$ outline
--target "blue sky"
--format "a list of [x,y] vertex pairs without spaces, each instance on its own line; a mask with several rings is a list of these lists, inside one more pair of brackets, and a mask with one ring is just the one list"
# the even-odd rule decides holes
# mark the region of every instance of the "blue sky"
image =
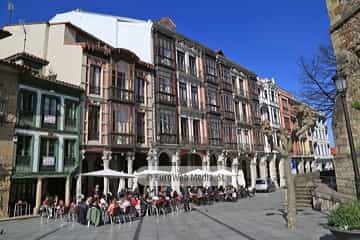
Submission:
[[[80,8],[84,10],[144,19],[157,19],[164,16],[170,16],[177,25],[177,30],[189,37],[203,43],[213,49],[222,49],[227,57],[256,72],[259,76],[274,77],[280,86],[296,94],[301,87],[298,82],[299,76],[298,60],[301,56],[310,57],[316,50],[318,44],[327,44],[329,40],[329,21],[326,9],[325,0],[303,0],[299,1],[279,0],[273,1],[261,0],[225,0],[221,1],[205,0],[180,0],[176,1],[154,0],[65,0],[58,1],[40,0],[25,1],[21,0],[12,0],[15,6],[13,17],[13,23],[21,19],[27,22],[46,21],[57,13]],[[8,24],[7,1],[3,0],[0,3],[0,25]]]

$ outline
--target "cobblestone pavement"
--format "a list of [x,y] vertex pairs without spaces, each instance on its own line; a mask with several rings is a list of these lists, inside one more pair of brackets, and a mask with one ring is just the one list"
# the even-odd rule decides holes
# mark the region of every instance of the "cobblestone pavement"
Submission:
[[195,210],[189,213],[182,212],[165,216],[153,217],[146,217],[133,223],[109,225],[97,227],[89,227],[65,222],[36,218],[24,220],[10,221],[0,223],[0,228],[4,229],[5,233],[0,235],[0,239],[13,239],[26,240],[49,239],[53,240],[57,239],[66,240],[84,239],[88,240],[97,239],[123,239],[137,240],[164,239],[168,240],[175,239],[195,239],[258,240],[280,239],[289,240],[334,240],[329,231],[324,228],[326,221],[325,215],[308,209],[299,210],[297,218],[298,222],[296,231],[292,232],[287,230],[285,220],[283,216],[283,192],[279,191],[274,193],[266,194],[257,194],[256,197],[249,199],[242,199],[235,203],[218,203],[204,207],[199,207]]

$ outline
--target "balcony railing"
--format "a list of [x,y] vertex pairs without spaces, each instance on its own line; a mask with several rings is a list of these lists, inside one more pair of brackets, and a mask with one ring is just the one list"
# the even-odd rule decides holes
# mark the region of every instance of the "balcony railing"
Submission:
[[136,102],[139,103],[144,103],[144,96],[140,95],[136,95]]
[[159,136],[159,142],[165,144],[176,144],[177,137],[176,134],[171,134],[161,133]]
[[200,136],[194,136],[193,138],[193,142],[192,140],[193,144],[199,145],[197,144],[201,144],[201,140]]
[[72,131],[77,129],[77,120],[75,119],[65,119],[65,129],[69,131],[69,130]]
[[135,139],[134,135],[130,134],[120,133],[112,133],[111,135],[112,141],[112,145],[118,146],[122,145],[126,146],[129,145],[133,145],[135,143]]
[[207,104],[207,108],[208,112],[213,113],[220,114],[220,106],[215,105],[211,104]]
[[207,82],[213,83],[214,84],[218,84],[217,76],[209,74],[206,74],[205,78]]
[[138,144],[144,144],[145,142],[145,135],[137,135],[137,140],[136,140]]
[[187,105],[187,99],[184,99],[180,98],[180,105],[184,107],[188,106]]
[[209,144],[212,145],[221,145],[222,143],[222,139],[220,138],[209,137]]
[[90,84],[89,90],[89,94],[100,95],[100,87],[98,86],[91,86]]
[[33,112],[19,112],[18,125],[23,126],[33,126],[35,123],[34,119],[35,113]]
[[182,144],[189,144],[189,137],[187,136],[182,136],[180,142]]
[[226,119],[235,120],[235,113],[234,112],[224,111],[223,113],[223,117]]
[[125,102],[134,102],[134,92],[131,90],[114,87],[110,87],[110,98],[114,100]]
[[232,87],[233,88],[231,83],[228,82],[223,80],[221,84],[221,89],[229,91],[232,91]]
[[64,167],[70,167],[74,166],[75,162],[76,162],[76,158],[74,157],[64,156]]
[[16,171],[20,172],[24,172],[31,171],[31,156],[27,156],[17,155],[16,158]]
[[176,96],[171,93],[169,93],[159,92],[158,95],[159,102],[165,104],[172,105],[176,105]]
[[253,147],[254,147],[254,151],[259,152],[263,152],[264,150],[264,145],[262,144],[254,144]]

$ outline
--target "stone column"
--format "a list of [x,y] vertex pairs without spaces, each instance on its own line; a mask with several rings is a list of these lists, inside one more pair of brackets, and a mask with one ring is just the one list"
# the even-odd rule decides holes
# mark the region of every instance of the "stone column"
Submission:
[[304,173],[304,161],[302,158],[301,160],[297,162],[297,166],[298,172],[299,175]]
[[[153,169],[158,170],[159,161],[157,152],[155,149],[153,152]],[[155,194],[158,195],[158,192],[159,182],[157,178],[154,178],[153,181],[154,182]]]
[[179,171],[178,167],[179,163],[179,153],[180,152],[176,151],[175,152],[172,156],[171,176],[171,188],[179,193],[180,191],[180,184],[178,171]]
[[[127,156],[128,170],[127,168],[128,174],[132,174],[133,172],[133,165],[135,158],[135,154],[133,152],[129,152],[128,154],[127,152]],[[128,181],[128,188],[131,189],[132,189],[133,185],[133,179],[129,178]]]
[[[203,154],[202,165],[202,169],[206,171],[209,171],[210,169],[210,152],[208,151],[207,150],[204,156]],[[206,187],[210,186],[210,176],[204,176],[207,178],[204,178],[203,186]]]
[[42,199],[42,186],[43,180],[40,176],[37,180],[36,195],[36,201],[34,211],[34,215],[40,214],[39,213],[39,212],[42,200],[41,197]]
[[257,172],[256,167],[257,169],[257,157],[256,155],[251,159],[250,163],[250,167],[251,183],[251,188],[254,189],[256,184]]
[[275,153],[273,157],[270,161],[270,177],[274,183],[277,188],[278,186],[277,180],[276,165],[276,155]]
[[78,198],[82,193],[82,166],[83,162],[85,159],[85,150],[81,150],[80,160],[79,165],[79,173],[78,177],[76,181],[76,194],[77,200]]
[[[148,166],[148,169],[151,170],[153,169],[153,161],[152,150],[149,150],[149,151],[146,158]],[[153,182],[150,176],[149,181],[149,183],[148,184],[151,191],[154,187]]]
[[279,167],[280,183],[280,187],[285,187],[286,185],[285,167],[286,165],[284,161],[287,161],[283,158],[281,158],[279,162]]
[[238,189],[238,183],[237,179],[238,175],[238,167],[239,163],[238,162],[238,158],[234,158],[232,164],[232,170],[233,176],[231,178],[232,185],[237,189]]
[[311,161],[310,160],[306,160],[305,163],[305,169],[306,173],[310,173],[311,171],[311,162],[310,164]]
[[[112,157],[111,156],[112,152],[110,151],[104,151],[103,154],[102,161],[103,159],[104,170],[110,169],[109,168],[110,162]],[[109,181],[108,177],[104,177],[104,188],[103,191],[105,196],[109,191]]]
[[69,176],[66,177],[65,186],[65,206],[70,206],[71,196],[71,177]]
[[263,157],[261,157],[259,165],[260,169],[260,177],[262,178],[266,178],[267,176],[267,157],[265,156]]
[[[218,157],[217,164],[218,170],[224,169],[225,154],[223,153],[221,153]],[[225,182],[225,179],[223,178],[227,178],[223,176],[223,177],[220,178],[219,176],[218,181],[218,186],[223,186],[224,188],[225,184],[224,186]]]

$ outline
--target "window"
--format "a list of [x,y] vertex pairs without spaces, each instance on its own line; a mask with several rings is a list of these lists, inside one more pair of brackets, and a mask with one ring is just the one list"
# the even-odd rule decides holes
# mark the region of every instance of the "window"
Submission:
[[278,123],[279,121],[278,122],[278,117],[276,109],[273,109],[273,111],[274,123]]
[[44,95],[43,97],[42,104],[42,126],[45,127],[56,128],[57,126],[57,122],[58,104],[58,100],[57,98]]
[[100,111],[100,107],[98,106],[91,105],[89,106],[88,121],[88,140],[99,140],[99,127]]
[[160,92],[163,93],[172,94],[172,76],[171,72],[166,71],[162,70],[160,71],[159,72],[159,78]]
[[181,106],[187,106],[187,96],[186,83],[182,82],[179,82],[179,90],[180,102]]
[[182,143],[188,143],[188,123],[187,125],[188,119],[186,118],[181,118],[181,137]]
[[118,133],[130,133],[130,127],[129,116],[128,111],[124,110],[123,111],[119,111],[117,114],[118,118],[117,119],[117,127]]
[[92,94],[96,95],[100,95],[100,88],[101,72],[101,68],[102,67],[91,64],[90,67],[90,74],[89,89],[89,93]]
[[175,114],[173,111],[165,110],[161,110],[160,113],[160,134],[176,134],[176,127],[175,118]]
[[137,143],[141,143],[141,144],[145,143],[145,113],[137,113],[137,122],[136,120],[137,128]]
[[210,144],[215,144],[213,145],[220,144],[221,139],[220,136],[220,120],[215,119],[211,119],[210,122],[209,137],[210,135]]
[[227,112],[233,112],[233,101],[232,96],[228,95],[224,95],[222,96],[223,102],[223,109]]
[[267,90],[264,90],[264,98],[267,99],[268,97]]
[[28,166],[29,168],[31,161],[31,152],[32,137],[30,136],[23,135],[19,135],[17,136],[16,155],[16,166]]
[[214,58],[210,57],[207,56],[205,59],[205,72],[207,76],[206,75],[206,80],[213,82],[216,82],[217,71],[216,68],[216,60]]
[[286,112],[288,109],[288,102],[286,98],[282,98],[282,102],[283,108]]
[[20,93],[20,102],[19,107],[20,115],[25,115],[29,114],[33,115],[34,114],[36,109],[35,106],[35,101],[36,93],[25,90],[21,90]]
[[196,144],[200,144],[200,121],[198,120],[193,120],[193,131],[194,143]]
[[216,90],[210,89],[208,89],[208,104],[212,106],[217,106],[217,95]]
[[173,58],[173,44],[171,40],[171,39],[164,37],[159,37],[158,40],[158,55],[160,63],[168,66],[172,66]]
[[271,91],[271,101],[274,102],[275,102],[275,95],[274,91]]
[[3,94],[0,90],[0,127],[2,123],[6,121],[7,113],[8,99],[4,97],[3,98],[4,94],[4,92]]
[[182,52],[181,51],[177,51],[177,67],[179,71],[181,71],[185,72],[185,54]]
[[66,100],[65,103],[65,128],[76,128],[77,124],[76,119],[77,121],[77,107],[78,103],[70,100]]
[[136,89],[137,93],[136,91],[137,102],[142,103],[144,103],[144,97],[145,83],[144,79],[140,78],[138,78],[137,81],[137,87]]
[[246,104],[244,103],[242,103],[242,116],[244,121],[246,122],[247,120],[247,113]]
[[123,72],[116,72],[116,78],[113,78],[112,86],[113,84],[113,86],[118,88],[121,89],[128,89],[127,84],[126,78],[126,74]]
[[231,80],[230,69],[224,66],[222,66],[222,77],[223,81],[230,82],[231,82]]
[[198,87],[196,85],[192,85],[191,88],[191,96],[192,106],[197,108],[198,106]]
[[196,60],[196,58],[192,56],[189,55],[189,71],[191,75],[196,76],[197,76]]
[[284,121],[285,128],[290,130],[291,129],[290,126],[290,120],[287,116],[286,118],[285,116]]
[[41,138],[40,153],[40,170],[45,171],[51,171],[55,170],[56,162],[56,144],[57,140],[52,138]]
[[64,165],[65,167],[69,166],[73,166],[76,160],[76,140],[73,140],[65,139],[64,144]]

